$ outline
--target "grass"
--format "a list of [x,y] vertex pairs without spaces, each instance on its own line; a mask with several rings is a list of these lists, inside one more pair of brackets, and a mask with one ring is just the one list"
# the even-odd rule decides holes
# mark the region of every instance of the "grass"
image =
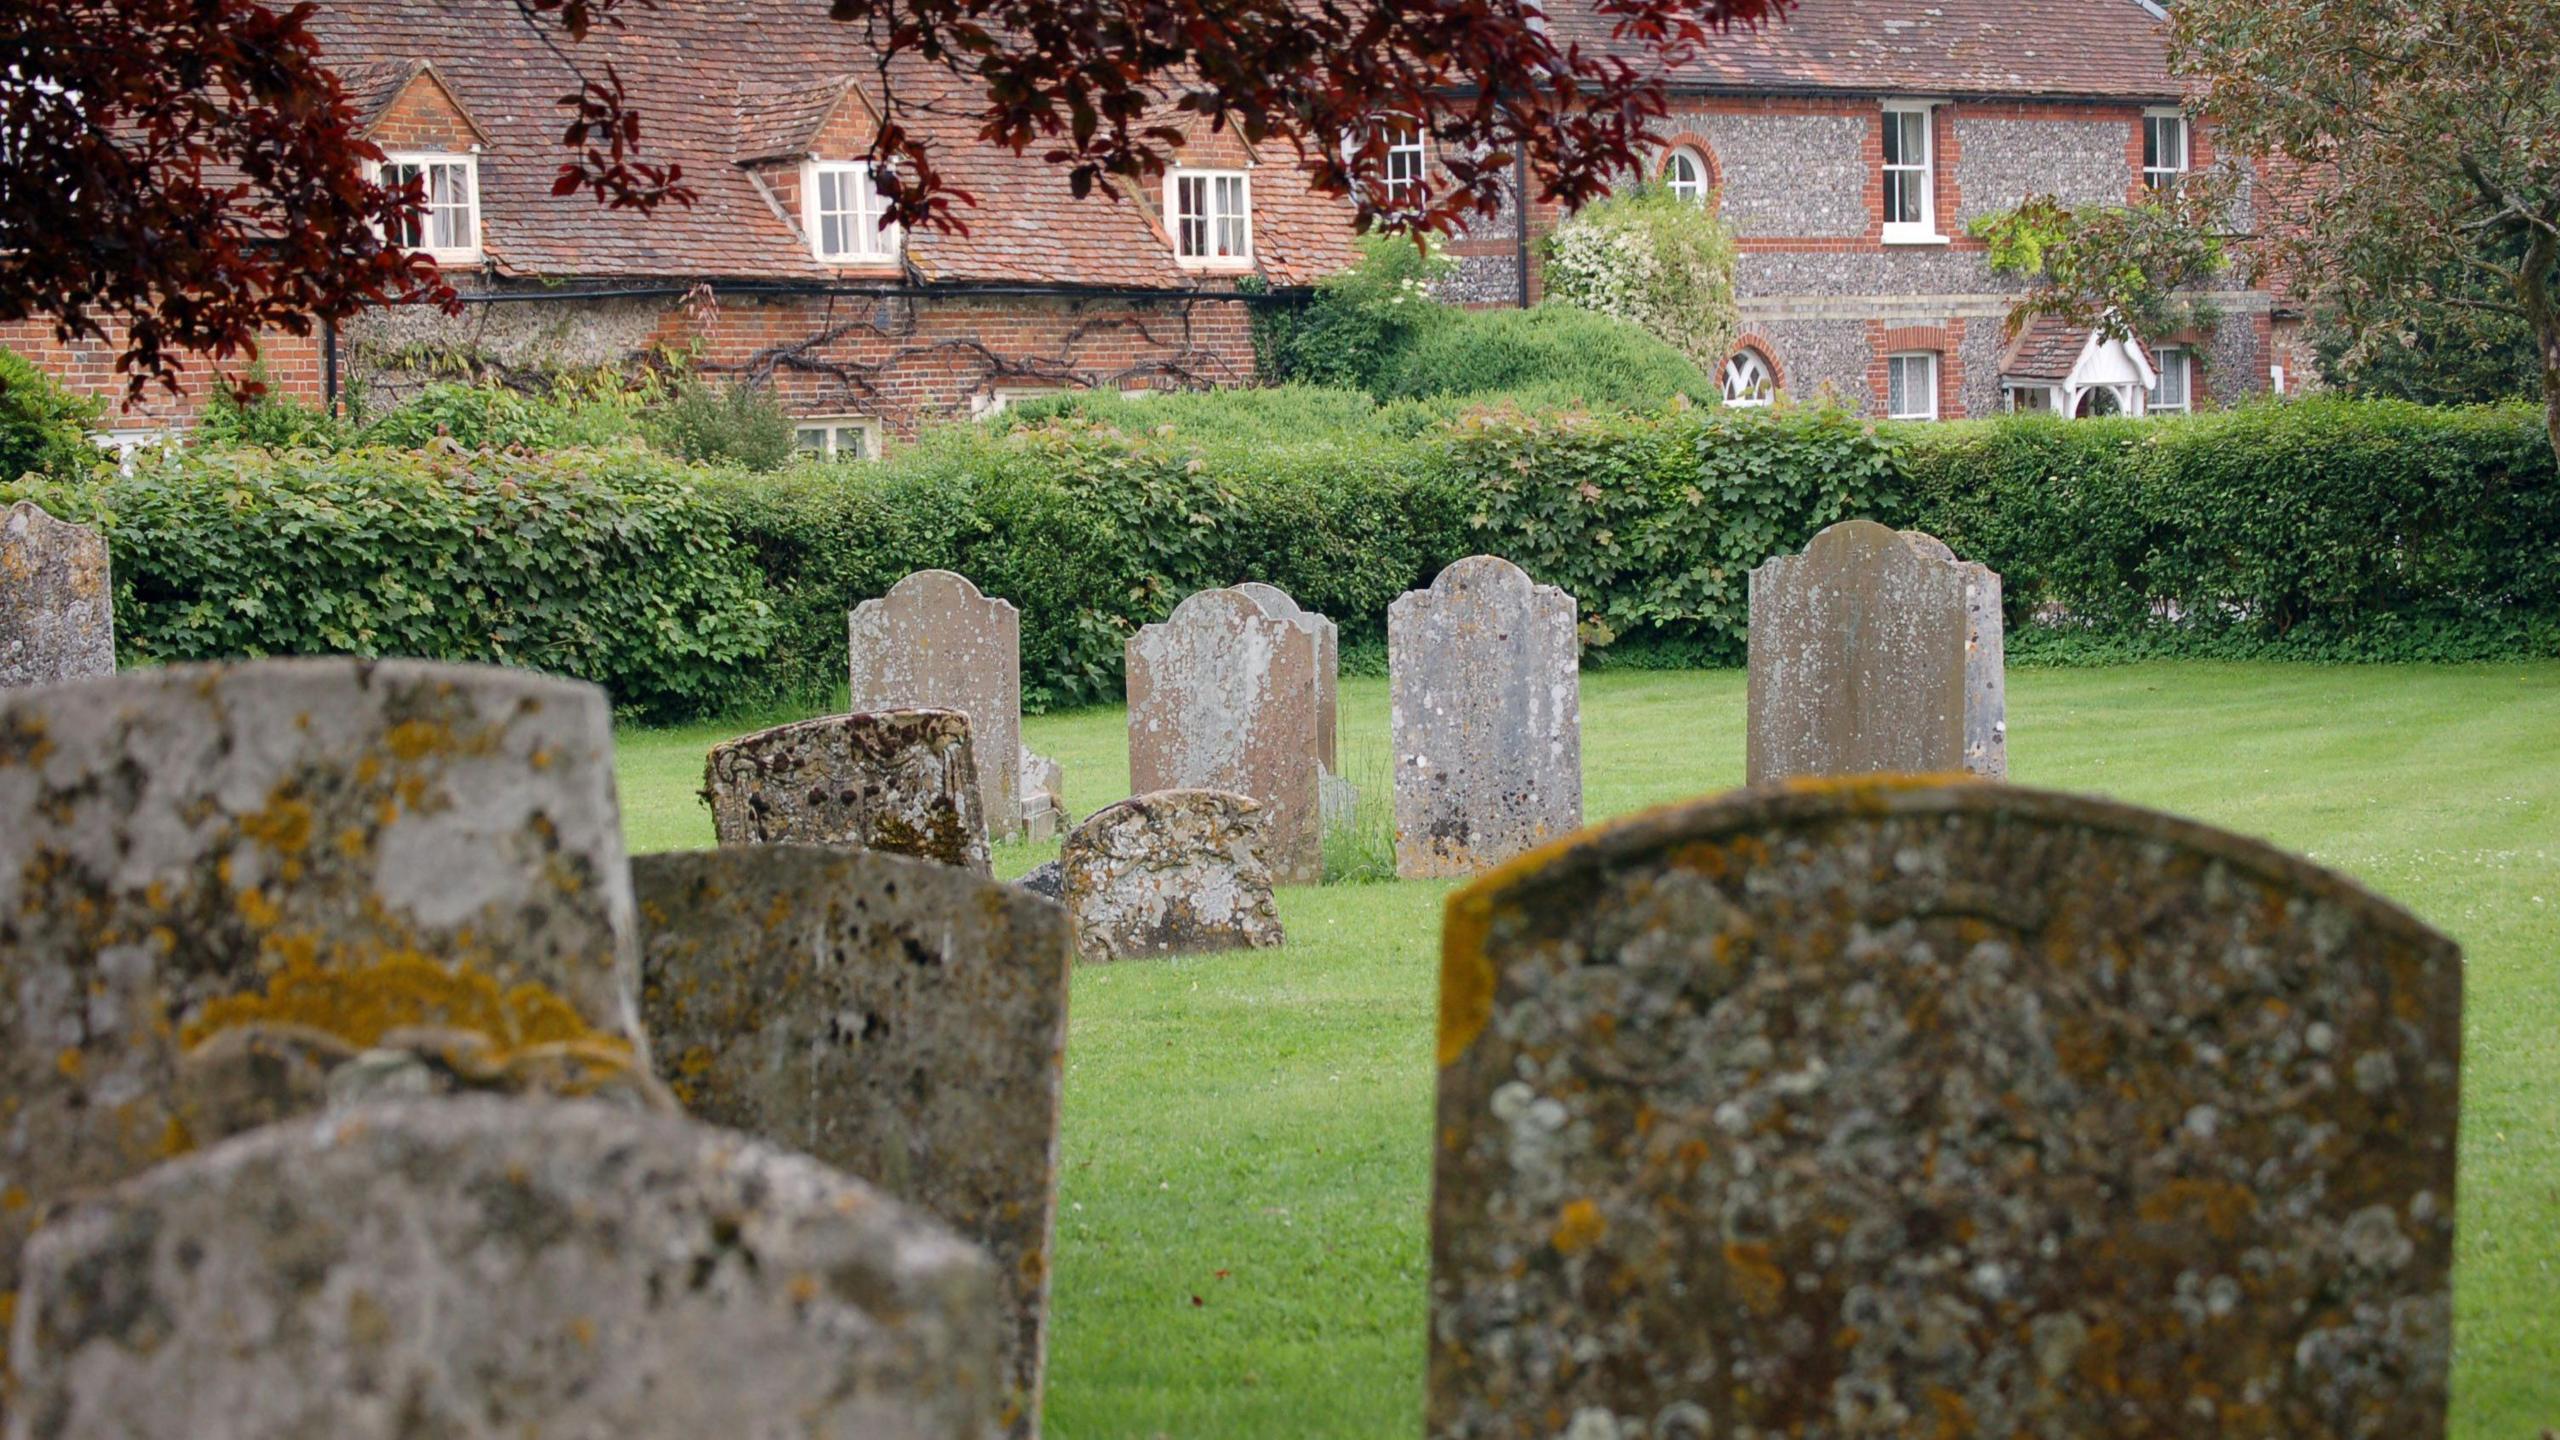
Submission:
[[[1057,1437],[1413,1437],[1421,1422],[1435,960],[1444,884],[1403,882],[1286,890],[1280,900],[1291,943],[1280,951],[1091,967],[1077,971],[1065,1117],[1047,1432]],[[2467,950],[2453,1434],[2466,1440],[2532,1440],[2560,1417],[2560,1100],[2560,666],[2337,668],[2166,663],[2011,675],[2012,763],[2019,783],[2109,794],[2260,836],[2355,875],[2458,938]],[[1743,759],[1742,676],[1730,673],[1600,674],[1584,677],[1585,809],[1593,820],[1738,784]],[[705,746],[743,725],[627,733],[621,763],[626,825],[635,851],[709,843],[708,816],[694,800]],[[1100,710],[1027,719],[1026,742],[1065,761],[1069,804],[1080,815],[1126,794],[1122,713]],[[1386,774],[1385,682],[1344,680],[1343,770],[1357,779]],[[1055,852],[1055,845],[1000,847],[999,872],[1013,876]]]

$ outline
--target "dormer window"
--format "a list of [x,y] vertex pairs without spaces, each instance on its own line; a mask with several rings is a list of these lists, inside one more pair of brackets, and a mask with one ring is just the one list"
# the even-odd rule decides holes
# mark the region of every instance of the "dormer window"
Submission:
[[1177,258],[1182,262],[1204,266],[1244,266],[1252,260],[1249,177],[1246,171],[1177,169],[1167,175],[1168,210]]
[[1393,121],[1388,124],[1385,177],[1385,190],[1390,197],[1402,201],[1414,192],[1424,178],[1428,155],[1423,131],[1417,123]]
[[394,227],[389,239],[404,248],[422,251],[439,262],[472,262],[480,259],[481,247],[478,205],[477,155],[464,153],[394,153],[388,154],[379,169],[379,182],[386,188],[398,188],[416,182],[424,207]]
[[868,163],[811,162],[804,177],[808,230],[817,260],[840,264],[878,263],[896,259],[902,238],[899,227],[880,223],[887,208]]

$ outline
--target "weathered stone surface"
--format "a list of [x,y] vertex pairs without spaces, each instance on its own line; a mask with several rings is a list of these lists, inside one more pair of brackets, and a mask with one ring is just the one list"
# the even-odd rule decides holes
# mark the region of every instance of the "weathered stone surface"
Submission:
[[112,593],[109,553],[105,539],[93,529],[56,519],[31,501],[18,501],[0,513],[0,687],[48,684],[112,674],[115,669]]
[[986,1256],[939,1224],[806,1157],[672,1115],[643,1115],[590,1103],[471,1098],[380,1105],[279,1125],[159,1168],[47,1224],[28,1246],[12,1435],[31,1440],[259,1440],[291,1435],[356,1440],[519,1440],[523,1437],[839,1437],[843,1440],[980,1440],[996,1415],[994,1274]]
[[1078,953],[1088,961],[1281,945],[1285,939],[1262,846],[1268,833],[1264,810],[1248,796],[1193,788],[1143,794],[1097,812],[1068,837],[1061,860],[1065,904],[1074,924]]
[[1575,600],[1556,587],[1537,585],[1514,564],[1481,554],[1454,562],[1425,590],[1407,592],[1389,607],[1396,871],[1406,878],[1470,875],[1581,828],[1578,642]]
[[1752,784],[1783,778],[1886,772],[2006,774],[1998,577],[1984,567],[1955,561],[1942,543],[1916,533],[1900,534],[1868,520],[1834,524],[1816,536],[1802,556],[1775,556],[1751,573],[1747,773]]
[[1848,1435],[2430,1437],[2443,1433],[2461,1002],[2458,952],[2448,940],[2341,878],[2251,841],[2127,806],[1993,785],[1872,779],[1771,788],[1649,814],[1493,876],[1452,899],[1443,951],[1428,1431],[1438,1437]]
[[707,756],[704,796],[712,809],[716,837],[721,845],[792,843],[844,846],[923,859],[987,875],[991,869],[969,718],[953,709],[905,709],[826,716],[772,728],[714,746]]
[[1021,889],[1050,900],[1064,902],[1064,877],[1062,860],[1050,860],[1027,872],[1014,883]]
[[1047,1313],[1070,956],[1067,918],[1057,905],[960,871],[895,857],[794,846],[643,856],[633,863],[644,936],[643,1006],[661,1073],[694,1115],[809,1153],[935,1215],[987,1248],[996,1261],[1007,1323],[1003,1344],[1009,1429],[1019,1437],[1037,1435]]
[[1023,819],[1023,838],[1036,842],[1055,838],[1071,821],[1064,797],[1062,765],[1059,761],[1033,752],[1026,747],[1021,750],[1019,786]]
[[595,687],[487,667],[307,660],[172,668],[0,694],[0,1045],[9,1123],[0,1129],[0,1185],[27,1202],[0,1206],[0,1291],[11,1287],[19,1244],[41,1204],[121,1178],[204,1140],[186,1125],[180,1053],[241,1027],[301,1027],[363,1051],[410,1027],[486,1035],[499,1065],[544,1045],[639,1061],[632,901],[614,794],[609,704]]
[[1275,882],[1316,883],[1323,875],[1313,666],[1316,649],[1296,622],[1267,615],[1258,602],[1234,589],[1212,589],[1189,596],[1164,623],[1145,627],[1126,645],[1131,786],[1139,795],[1161,790],[1204,789],[1238,792],[1259,801],[1267,815],[1265,856]]
[[923,570],[905,577],[884,596],[860,603],[850,615],[851,712],[923,708],[955,710],[969,717],[981,795],[981,810],[988,833],[999,840],[1021,833],[1018,767],[1002,762],[1019,750],[1021,705],[1018,611],[1010,602],[986,597],[967,578],[945,570]]
[[1315,648],[1311,663],[1316,677],[1316,739],[1318,763],[1329,773],[1337,770],[1339,655],[1338,626],[1331,619],[1301,607],[1283,589],[1262,582],[1244,582],[1233,588],[1253,599],[1266,615],[1287,620],[1310,637]]

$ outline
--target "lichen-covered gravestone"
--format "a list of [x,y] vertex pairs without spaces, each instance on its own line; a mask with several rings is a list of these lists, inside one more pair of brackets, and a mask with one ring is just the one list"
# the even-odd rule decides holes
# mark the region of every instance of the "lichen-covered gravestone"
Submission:
[[1026,747],[1021,750],[1018,785],[1023,822],[1023,837],[1034,842],[1052,839],[1072,821],[1065,803],[1062,764],[1055,759],[1032,752]]
[[1957,561],[1942,543],[1917,532],[1899,533],[1870,521],[1852,519],[1821,531],[1802,555],[1775,556],[1750,574],[1747,777],[1752,784],[1798,776],[1969,771],[1991,779],[2007,775],[1998,576],[1983,566]]
[[1310,664],[1316,677],[1316,745],[1318,762],[1328,774],[1337,774],[1339,654],[1338,627],[1331,619],[1303,608],[1282,589],[1262,582],[1246,582],[1233,587],[1255,601],[1268,616],[1287,620],[1308,637],[1314,649]]
[[112,592],[108,546],[93,529],[56,519],[31,501],[18,501],[0,513],[0,687],[39,685],[112,674],[115,668]]
[[1126,646],[1131,787],[1139,795],[1159,790],[1210,789],[1244,794],[1259,802],[1267,815],[1265,859],[1277,883],[1313,884],[1322,878],[1322,841],[1316,737],[1314,647],[1295,621],[1266,614],[1259,602],[1234,589],[1211,589],[1190,595],[1165,622],[1144,627]]
[[809,1153],[941,1218],[994,1255],[1007,1324],[1001,1346],[1009,1431],[1036,1436],[1044,1359],[1070,961],[1067,919],[1056,904],[955,869],[884,855],[791,845],[639,857],[633,865],[643,929],[643,1006],[660,1072],[694,1115]]
[[1143,794],[1096,812],[1068,838],[1059,861],[1061,897],[1074,921],[1079,955],[1088,960],[1280,946],[1285,939],[1263,850],[1267,822],[1260,804],[1241,794],[1208,790],[1175,790]]
[[988,598],[964,576],[938,569],[910,573],[882,597],[862,602],[850,615],[850,708],[854,713],[928,707],[958,711],[969,718],[986,830],[995,839],[1021,834],[1022,818],[1018,789],[1021,703],[1018,611],[1009,601]]
[[2446,1404],[2460,1021],[2459,952],[2444,937],[2344,879],[2254,842],[2129,806],[1987,784],[1882,778],[1773,787],[1650,814],[1507,870],[1452,898],[1443,942],[1428,1428],[1433,1437],[1802,1435],[2440,1437]]
[[640,1064],[631,891],[614,793],[609,702],[596,687],[493,668],[340,659],[169,668],[0,695],[0,1057],[8,1115],[0,1153],[0,1292],[13,1287],[19,1243],[43,1204],[126,1176],[212,1137],[190,1128],[180,1057],[244,1028],[315,1037],[352,1055],[412,1028],[484,1036],[492,1067],[562,1055],[579,1063]]
[[705,790],[720,845],[799,843],[843,846],[904,855],[989,874],[990,864],[970,722],[953,710],[909,709],[826,716],[762,731],[715,746],[707,756]]
[[1397,873],[1406,878],[1470,875],[1581,828],[1578,638],[1575,600],[1557,587],[1538,585],[1508,560],[1479,554],[1445,567],[1429,589],[1404,593],[1388,611]]
[[807,1157],[673,1115],[640,1115],[591,1103],[474,1098],[381,1105],[277,1125],[156,1169],[49,1222],[28,1245],[12,1435],[29,1440],[247,1440],[324,1435],[336,1440],[519,1440],[523,1437],[833,1437],[837,1440],[983,1440],[997,1413],[995,1276],[985,1255],[938,1223]]

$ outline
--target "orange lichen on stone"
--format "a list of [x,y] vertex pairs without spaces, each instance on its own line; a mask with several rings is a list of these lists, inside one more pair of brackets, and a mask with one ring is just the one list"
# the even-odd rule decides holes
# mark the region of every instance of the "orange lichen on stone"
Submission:
[[404,762],[414,762],[430,754],[452,746],[453,736],[447,727],[426,721],[413,719],[393,726],[385,736],[385,745],[396,758]]
[[444,966],[410,951],[361,967],[334,970],[306,961],[289,964],[272,977],[264,991],[220,997],[208,1003],[181,1031],[182,1044],[192,1047],[218,1031],[252,1023],[305,1026],[364,1048],[374,1046],[391,1030],[422,1027],[445,1028],[483,1034],[502,1052],[538,1045],[594,1042],[628,1052],[628,1041],[592,1030],[562,997],[542,985],[526,983],[502,992],[494,979],[476,970]]
[[1723,1246],[1723,1255],[1736,1292],[1745,1305],[1756,1315],[1765,1317],[1775,1313],[1783,1299],[1786,1282],[1784,1271],[1775,1263],[1768,1246],[1758,1243],[1732,1242]]
[[1594,1203],[1587,1199],[1577,1199],[1564,1206],[1552,1233],[1551,1244],[1560,1254],[1570,1256],[1580,1253],[1599,1241],[1606,1234],[1607,1222]]
[[241,825],[243,834],[282,855],[299,855],[309,846],[313,829],[313,808],[301,799],[280,792],[272,797],[264,809],[243,818]]
[[1444,925],[1437,1063],[1444,1068],[1462,1057],[1492,1017],[1497,977],[1485,950],[1491,919],[1490,891],[1473,887],[1450,898]]
[[2157,1224],[2201,1222],[2216,1240],[2231,1241],[2259,1205],[2255,1194],[2241,1186],[2222,1181],[2174,1179],[2142,1198],[2137,1208],[2141,1219]]

